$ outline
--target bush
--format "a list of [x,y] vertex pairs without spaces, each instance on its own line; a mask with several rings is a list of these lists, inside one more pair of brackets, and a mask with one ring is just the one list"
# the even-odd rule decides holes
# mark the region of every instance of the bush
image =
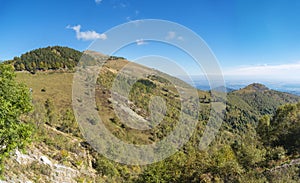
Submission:
[[[4,158],[8,156],[11,152],[17,148],[22,149],[30,140],[32,133],[32,128],[30,125],[23,122],[20,119],[21,116],[31,111],[32,107],[30,93],[29,89],[25,87],[25,85],[17,83],[14,79],[15,79],[15,75],[13,71],[13,66],[0,64],[0,140],[0,165],[2,165]],[[4,170],[0,167],[0,174]]]

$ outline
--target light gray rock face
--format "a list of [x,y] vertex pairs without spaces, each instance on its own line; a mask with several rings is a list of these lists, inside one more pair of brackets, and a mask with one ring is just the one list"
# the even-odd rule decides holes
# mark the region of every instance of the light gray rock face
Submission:
[[51,168],[53,164],[52,163],[46,156],[41,156],[40,159],[41,162],[45,164],[50,166]]
[[[63,165],[58,163],[56,160],[52,159],[45,155],[36,148],[32,149],[28,153],[24,154],[16,149],[14,156],[12,157],[13,163],[15,165],[6,165],[6,171],[9,171],[10,167],[8,166],[30,166],[33,162],[35,165],[35,163],[39,166],[47,166],[50,172],[49,175],[45,177],[45,181],[47,182],[68,183],[76,182],[76,178],[81,175],[80,171],[74,168]],[[22,182],[31,183],[35,181],[29,179],[27,176],[20,172],[19,174],[10,174],[9,176],[5,177],[4,176],[4,180],[0,180],[0,183],[9,183]],[[84,172],[87,173],[89,172]]]

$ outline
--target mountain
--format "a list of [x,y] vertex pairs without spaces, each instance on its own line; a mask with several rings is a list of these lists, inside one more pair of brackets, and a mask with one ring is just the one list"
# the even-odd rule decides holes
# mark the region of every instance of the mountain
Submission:
[[72,69],[76,66],[80,59],[82,55],[82,52],[67,47],[55,46],[52,47],[48,46],[50,47],[36,49],[23,54],[19,57],[14,57],[14,59],[12,60],[6,61],[6,63],[12,64],[14,67],[16,71],[23,71],[25,70],[31,72],[35,72],[38,70],[49,70],[68,69]]
[[[5,63],[13,65],[16,71],[27,71],[33,73],[37,71],[55,70],[59,70],[72,71],[74,67],[78,64],[83,54],[84,53],[71,48],[59,46],[48,46],[48,47],[36,49],[23,54],[19,57],[14,57],[13,60],[9,60],[4,62]],[[105,55],[98,53],[94,51],[87,51],[85,55],[85,59],[92,60],[91,56],[102,57],[106,57]],[[106,58],[112,60],[121,59],[125,59],[122,57],[111,56]]]
[[286,103],[295,103],[299,101],[299,96],[283,92],[272,90],[261,84],[254,83],[240,90],[230,93],[240,98],[261,114],[263,115],[266,114],[273,114],[278,106],[279,106]]
[[251,84],[240,90],[239,92],[246,92],[244,93],[249,92],[264,92],[269,90],[270,89],[265,86],[265,85],[258,83],[254,83],[252,84]]
[[270,115],[274,114],[277,108],[281,105],[288,103],[296,103],[300,101],[300,97],[299,96],[283,92],[272,90],[268,88],[264,85],[257,83],[253,83],[239,90],[233,91],[228,93],[227,98],[228,100],[226,117],[226,121],[230,124],[234,126],[239,129],[247,123],[256,123],[261,116],[266,115]]
[[[33,126],[32,143],[23,151],[17,150],[4,162],[5,168],[3,176],[7,182],[24,182],[28,181],[37,182],[274,182],[274,180],[284,180],[297,182],[299,178],[297,167],[292,167],[287,171],[267,171],[273,168],[300,156],[296,147],[299,142],[289,135],[281,141],[274,139],[280,134],[298,133],[289,128],[279,133],[274,130],[283,120],[288,119],[287,125],[297,126],[298,122],[293,123],[298,117],[299,105],[285,103],[295,103],[300,101],[300,97],[269,89],[263,85],[255,83],[239,90],[228,92],[225,118],[219,132],[215,133],[216,137],[212,142],[207,151],[198,150],[200,138],[204,133],[209,119],[215,117],[210,115],[210,109],[213,104],[219,103],[222,99],[211,97],[210,92],[197,90],[200,108],[196,129],[190,137],[190,141],[181,148],[172,156],[160,162],[145,166],[133,165],[126,165],[109,160],[94,150],[81,134],[80,127],[76,121],[72,105],[72,86],[75,70],[68,67],[59,72],[43,72],[43,68],[34,74],[26,72],[17,72],[16,80],[21,83],[25,83],[30,89],[35,110],[21,119]],[[104,62],[96,81],[95,92],[96,110],[100,115],[105,127],[117,138],[127,143],[141,145],[157,143],[168,136],[172,131],[180,118],[182,105],[185,114],[192,113],[195,99],[181,97],[191,86],[178,79],[153,69],[125,60],[124,58],[104,55],[93,51],[89,51],[85,53],[94,61]],[[49,47],[41,49],[45,55],[61,55],[59,65],[63,65],[68,61],[78,64],[82,53],[69,48]],[[125,78],[127,83],[131,85],[127,100],[122,92],[127,91],[122,82],[118,82],[118,78]],[[263,136],[269,130],[256,132],[257,125],[263,129],[269,129],[263,124],[273,124],[270,136]],[[137,130],[134,125],[141,125],[135,121],[150,122],[143,130]],[[33,60],[24,56],[19,63],[39,63],[39,59]],[[93,67],[79,64],[80,69],[92,71]],[[290,139],[294,139],[295,143],[287,147],[283,144]],[[36,53],[39,49],[28,52],[31,56],[35,55],[39,58],[44,58]],[[97,123],[90,117],[86,125],[94,124],[97,129]],[[150,123],[154,118],[160,120],[160,124]],[[18,59],[5,63],[15,65]],[[268,137],[274,137],[272,144],[267,141]],[[70,59],[62,50],[69,50]],[[54,59],[42,62],[55,63]],[[122,118],[132,123],[123,123]],[[90,95],[89,91],[85,91],[83,95]],[[116,115],[116,105],[120,109]],[[165,108],[160,104],[167,104]],[[285,104],[289,107],[281,107]]]

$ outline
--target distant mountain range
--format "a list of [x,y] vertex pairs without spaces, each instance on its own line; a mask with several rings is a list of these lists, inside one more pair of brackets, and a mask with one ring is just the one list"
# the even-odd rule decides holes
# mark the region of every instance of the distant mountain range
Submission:
[[[283,92],[285,92],[300,96],[300,83],[293,83],[278,81],[273,82],[267,81],[263,81],[259,83],[263,83],[271,89]],[[226,87],[220,87],[215,90],[217,90],[229,92],[241,89],[254,82],[249,80],[245,81],[241,80],[242,81],[234,80],[227,80],[225,81]],[[195,87],[201,90],[209,91],[211,89],[207,81],[203,80],[200,81],[195,78]]]

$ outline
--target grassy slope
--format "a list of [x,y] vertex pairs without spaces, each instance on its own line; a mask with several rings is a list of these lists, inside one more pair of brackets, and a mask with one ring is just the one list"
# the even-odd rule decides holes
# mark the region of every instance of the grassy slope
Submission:
[[[80,142],[85,140],[75,136],[71,133],[56,131],[64,122],[62,119],[67,108],[71,110],[72,86],[73,73],[58,73],[44,72],[33,75],[25,72],[19,72],[17,75],[17,81],[26,83],[28,87],[33,89],[33,98],[37,109],[44,105],[46,99],[52,99],[56,117],[59,122],[52,124],[45,124],[44,130],[39,130],[38,135],[42,136],[40,140],[34,143],[34,146],[43,147],[43,152],[52,158],[56,159],[61,162],[61,157],[57,158],[57,156],[61,156],[62,151],[65,150],[69,153],[67,162],[63,162],[72,167],[79,162],[84,162],[83,165],[74,168],[86,167],[89,163],[84,156],[75,156],[79,152],[85,152],[87,148],[81,147],[76,148]],[[225,122],[235,128],[239,129],[239,124],[257,120],[260,116],[264,114],[259,107],[260,103],[269,107],[275,108],[282,103],[299,101],[299,97],[278,92],[272,91],[264,92],[253,90],[253,88],[247,88],[242,90],[229,93],[228,98],[227,117]],[[115,135],[123,140],[133,143],[138,143],[147,144],[160,139],[167,134],[155,133],[153,131],[141,132],[128,128],[117,121],[111,121],[116,117],[113,113],[112,106],[107,100],[110,96],[109,87],[115,75],[128,61],[110,60],[103,68],[96,92],[96,99],[99,106],[99,112],[103,118],[106,125]],[[176,91],[173,87],[156,78],[147,78],[158,86],[151,93],[164,97],[172,106],[176,108]],[[198,91],[199,96],[201,103],[201,108],[200,121],[206,120],[209,115],[209,101],[210,97],[208,92]],[[147,93],[140,98],[131,98],[137,107],[141,107],[141,102],[151,94]],[[174,119],[171,117],[166,119],[165,124],[159,127],[164,128],[173,123]],[[134,171],[130,166],[128,171],[134,174],[141,171],[138,167]],[[170,116],[175,115],[176,110],[170,112]],[[145,117],[146,111],[142,110],[141,115]],[[93,158],[97,158],[98,155],[94,155]],[[137,94],[140,90],[136,88]],[[169,92],[164,92],[166,88]],[[78,140],[72,140],[72,137]],[[102,176],[100,179],[105,180]],[[75,124],[74,128],[78,128]],[[142,69],[148,69],[143,67]]]
[[[230,92],[227,96],[228,101],[226,117],[226,123],[238,130],[242,129],[245,124],[249,122],[256,122],[263,114],[273,114],[277,107],[285,103],[293,103],[298,102],[300,97],[289,94],[267,89],[263,86],[259,86],[262,88],[256,88],[256,85],[251,85],[238,91]],[[33,89],[33,97],[34,101],[44,103],[47,99],[51,99],[56,109],[63,111],[68,108],[71,108],[72,86],[73,73],[52,73],[40,72],[34,75],[24,72],[19,72],[17,75],[17,81],[26,83],[28,87]],[[111,120],[116,118],[116,116],[112,110],[112,106],[107,99],[110,97],[110,91],[106,88],[110,88],[112,82],[116,74],[122,67],[128,63],[127,61],[113,60],[103,66],[104,69],[101,72],[100,81],[96,91],[96,101],[101,110],[99,112],[108,128],[121,138],[125,138],[130,141],[140,141],[144,143],[150,143],[149,138],[154,139],[149,134],[153,132],[133,130],[125,127],[120,124],[118,120],[112,123]],[[164,97],[170,104],[177,100],[170,100],[172,93],[176,96],[176,90],[170,86],[168,86],[164,83],[160,83],[158,80],[152,79],[151,81],[155,82],[158,87],[154,90],[152,94]],[[200,91],[199,89],[198,93],[201,104],[200,120],[205,120],[209,115],[208,109],[210,96],[208,92]],[[132,100],[136,103],[138,108],[144,108],[142,102],[150,94],[148,94],[143,98],[137,99],[133,98]],[[166,87],[169,91],[169,96],[163,96],[167,93],[161,90]],[[138,67],[140,68],[147,70],[145,67]],[[145,114],[148,111],[141,111]],[[131,134],[126,133],[131,130]],[[43,88],[45,92],[42,91]]]
[[[35,113],[31,116],[31,120],[36,126],[36,133],[33,143],[29,149],[37,149],[57,163],[66,165],[77,170],[83,170],[87,173],[80,173],[77,181],[99,180],[103,182],[128,182],[141,173],[145,167],[124,166],[110,161],[102,157],[93,150],[78,133],[78,127],[72,115],[65,113],[69,110],[72,110],[71,102],[72,94],[72,85],[73,73],[45,72],[39,72],[34,75],[24,72],[19,72],[17,75],[17,80],[26,84],[33,89],[33,101],[35,105]],[[116,117],[113,110],[112,105],[108,100],[111,95],[109,89],[117,72],[129,62],[117,59],[111,60],[104,65],[98,83],[96,91],[96,99],[100,114],[109,130],[119,138],[130,143],[147,144],[158,141],[170,132],[176,121],[178,114],[178,93],[172,85],[167,82],[162,78],[151,77],[145,78],[156,85],[148,92],[141,91],[148,88],[140,83],[134,87],[130,98],[134,105],[133,110],[143,117],[149,115],[147,108],[149,99],[151,95],[155,95],[160,96],[165,99],[170,108],[162,124],[157,126],[154,130],[140,131],[129,128],[121,123]],[[277,107],[283,103],[299,101],[299,97],[266,89],[265,87],[255,84],[238,91],[230,92],[227,97],[228,101],[226,116],[223,130],[219,133],[220,135],[214,143],[218,145],[222,138],[227,139],[231,141],[237,137],[239,133],[243,133],[245,124],[255,122],[264,114],[272,114]],[[209,109],[211,102],[215,102],[210,96],[209,92],[198,91],[199,97],[201,104],[198,130],[191,139],[192,148],[197,146],[197,136],[201,134],[209,117]],[[37,165],[31,165],[21,166],[15,162],[10,162],[8,174],[13,172],[25,174],[32,180],[39,182],[47,180]],[[190,163],[193,167],[197,161],[196,155],[201,152],[196,151],[191,157]],[[154,72],[154,70],[140,66],[136,66],[136,69],[142,71],[150,70]],[[48,98],[51,101],[46,110],[45,102]],[[181,83],[180,86],[184,86],[181,81],[174,79],[174,83]],[[161,169],[157,169],[156,175],[163,171],[164,165]],[[196,172],[204,173],[205,171],[195,168]],[[185,166],[179,170],[183,171],[189,166]],[[207,167],[211,167],[213,163],[208,163]],[[93,55],[96,57],[101,57],[104,55]],[[222,170],[222,168],[217,168],[216,171]],[[186,149],[181,152],[187,153]],[[96,169],[98,174],[94,175]],[[173,175],[170,172],[166,175]],[[207,158],[207,160],[212,161],[212,159]],[[209,169],[209,174],[213,172]],[[206,159],[202,157],[198,159]]]
[[[27,72],[18,72],[16,78],[18,82],[24,83],[30,88],[32,88],[33,94],[32,92],[33,98],[33,99],[42,102],[46,100],[44,99],[51,98],[54,102],[55,100],[54,105],[59,109],[72,106],[71,105],[72,91],[71,85],[72,87],[73,73],[52,73],[40,72],[34,75]],[[45,90],[44,92],[41,90]]]

